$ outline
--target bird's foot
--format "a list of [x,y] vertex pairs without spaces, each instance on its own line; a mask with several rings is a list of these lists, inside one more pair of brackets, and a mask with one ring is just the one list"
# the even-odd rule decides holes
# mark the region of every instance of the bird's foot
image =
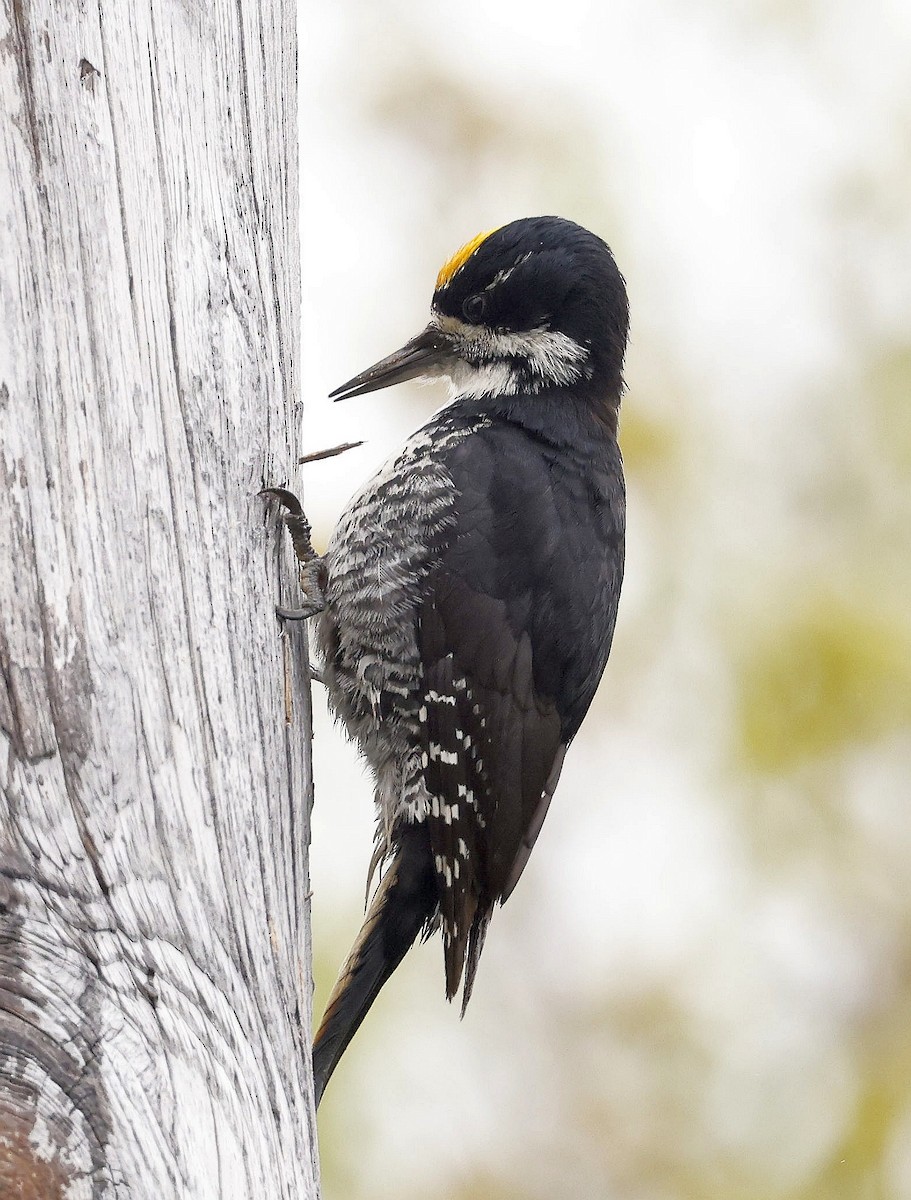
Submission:
[[305,564],[317,557],[311,541],[312,528],[296,495],[286,488],[265,488],[259,494],[264,496],[273,497],[287,510],[281,518],[290,532],[295,553],[300,563]]
[[326,572],[324,559],[315,552],[311,540],[311,526],[297,497],[286,488],[266,488],[260,494],[276,498],[287,511],[283,514],[282,519],[290,533],[294,550],[299,563],[299,580],[304,602],[299,608],[276,607],[276,614],[284,620],[306,620],[323,610],[326,604],[325,592]]

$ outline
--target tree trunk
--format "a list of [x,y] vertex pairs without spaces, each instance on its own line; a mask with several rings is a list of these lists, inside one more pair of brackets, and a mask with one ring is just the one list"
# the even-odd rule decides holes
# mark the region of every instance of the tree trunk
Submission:
[[311,1074],[308,867],[310,717],[303,630],[282,634],[273,605],[295,602],[293,555],[259,488],[291,479],[296,437],[299,272],[296,103],[296,4],[290,0],[3,0],[0,16],[0,1129],[0,1197],[25,1198],[309,1198],[317,1195]]

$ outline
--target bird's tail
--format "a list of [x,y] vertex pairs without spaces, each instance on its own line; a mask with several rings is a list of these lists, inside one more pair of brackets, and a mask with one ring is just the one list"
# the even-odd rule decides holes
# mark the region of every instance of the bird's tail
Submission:
[[384,984],[395,970],[418,935],[436,915],[438,896],[427,834],[422,826],[406,826],[396,839],[396,852],[376,891],[359,934],[341,970],[326,1007],[313,1047],[313,1064],[316,1104],[320,1102],[324,1090],[343,1053]]

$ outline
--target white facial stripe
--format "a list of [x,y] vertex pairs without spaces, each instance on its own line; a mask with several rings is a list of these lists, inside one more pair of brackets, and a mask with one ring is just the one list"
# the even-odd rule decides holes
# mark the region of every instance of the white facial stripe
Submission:
[[456,359],[450,369],[449,374],[451,397],[480,398],[485,396],[502,395],[514,395],[518,391],[519,381],[516,373],[507,362],[491,363],[476,366],[464,359]]
[[458,395],[515,394],[520,384],[520,373],[515,370],[509,360],[520,359],[528,372],[523,385],[537,391],[548,385],[565,385],[575,382],[584,374],[588,353],[584,347],[562,332],[540,328],[519,332],[499,332],[482,326],[469,324],[454,317],[434,313],[431,321],[454,341],[459,360],[450,373],[453,392]]
[[533,374],[544,382],[562,384],[574,382],[582,375],[582,365],[588,357],[586,349],[562,332],[543,329],[534,329],[519,333],[502,333],[492,332],[488,335],[494,358],[513,356],[527,360]]

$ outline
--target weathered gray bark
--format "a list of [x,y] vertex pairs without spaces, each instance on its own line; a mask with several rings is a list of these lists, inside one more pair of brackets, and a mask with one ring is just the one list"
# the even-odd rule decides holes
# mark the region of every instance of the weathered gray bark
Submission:
[[3,0],[0,10],[0,936],[0,1195],[4,1197],[303,1198],[317,1196],[310,1064],[308,891],[309,711],[301,632],[280,633],[272,605],[295,600],[292,555],[258,489],[292,478],[297,401],[298,239],[295,0]]

